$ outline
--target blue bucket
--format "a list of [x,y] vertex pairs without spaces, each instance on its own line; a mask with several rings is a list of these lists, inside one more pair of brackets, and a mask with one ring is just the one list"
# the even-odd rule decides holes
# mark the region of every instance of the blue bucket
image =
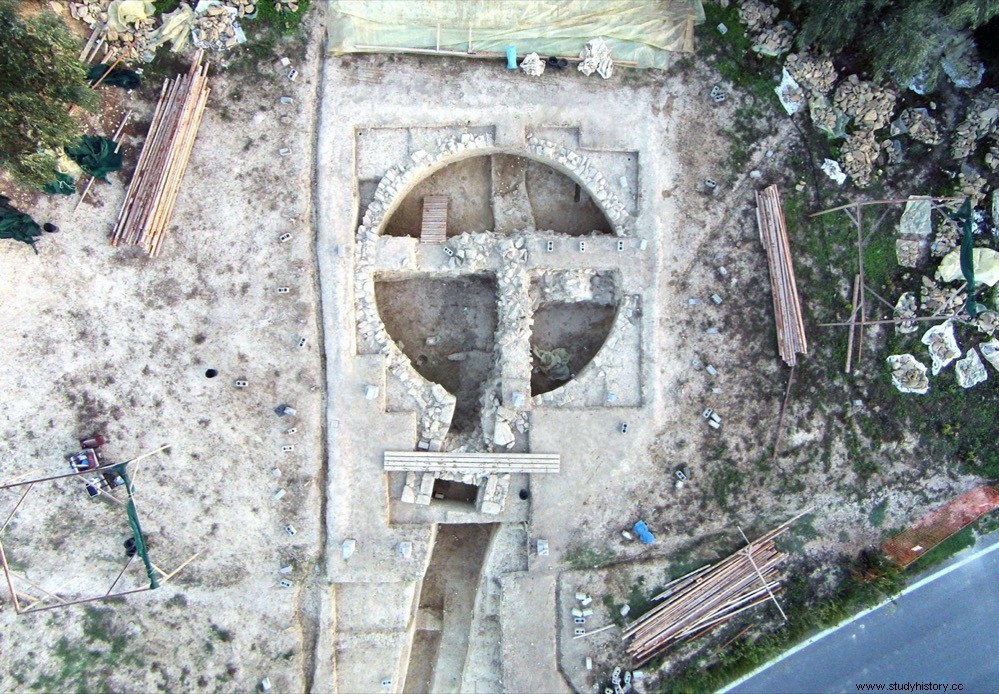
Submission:
[[516,46],[513,44],[507,44],[506,49],[507,69],[517,69],[517,57]]

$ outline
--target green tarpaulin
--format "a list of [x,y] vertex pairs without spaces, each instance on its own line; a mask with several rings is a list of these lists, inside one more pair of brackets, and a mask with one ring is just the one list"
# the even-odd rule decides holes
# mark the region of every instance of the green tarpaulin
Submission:
[[78,143],[65,148],[66,154],[82,168],[88,174],[105,181],[108,173],[122,168],[122,158],[120,153],[115,152],[116,143],[109,139],[94,135],[84,135]]
[[328,50],[333,53],[360,52],[405,52],[409,49],[432,50],[468,51],[470,35],[472,50],[481,53],[503,53],[508,45],[513,44],[518,55],[536,51],[542,56],[576,57],[589,39],[602,38],[610,49],[613,60],[635,62],[640,67],[668,67],[671,52],[693,52],[693,27],[705,20],[701,0],[522,0],[501,2],[490,0],[329,0],[328,23]]
[[140,79],[139,74],[126,68],[117,67],[111,68],[109,73],[108,71],[109,65],[101,63],[92,66],[88,69],[87,76],[88,81],[93,85],[100,81],[102,85],[116,86],[127,90],[136,88],[140,86]]
[[0,205],[0,239],[10,239],[20,241],[29,245],[37,252],[35,245],[35,238],[42,235],[42,231],[38,224],[29,216],[4,203]]

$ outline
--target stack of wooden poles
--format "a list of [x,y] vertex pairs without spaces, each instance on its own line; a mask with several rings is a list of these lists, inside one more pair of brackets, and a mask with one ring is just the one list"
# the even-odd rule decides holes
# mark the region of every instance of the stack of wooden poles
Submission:
[[626,628],[623,635],[624,641],[630,641],[626,649],[636,666],[685,641],[702,635],[724,624],[733,617],[770,599],[780,590],[778,568],[788,556],[777,550],[774,542],[792,523],[804,514],[800,514],[714,565],[707,565],[671,582],[662,593],[653,598],[659,604]]
[[207,86],[207,66],[202,65],[203,52],[199,50],[187,74],[165,79],[144,145],[110,240],[111,245],[129,244],[142,246],[150,257],[157,256],[193,146],[210,91]]
[[778,348],[781,357],[790,366],[795,366],[797,353],[807,354],[807,345],[786,228],[778,191],[776,185],[772,185],[756,194],[758,227],[761,241],[767,253],[777,331]]

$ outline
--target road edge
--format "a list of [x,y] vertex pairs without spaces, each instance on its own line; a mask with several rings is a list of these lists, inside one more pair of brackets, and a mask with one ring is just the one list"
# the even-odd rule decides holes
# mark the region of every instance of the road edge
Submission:
[[717,694],[725,694],[734,688],[747,681],[764,671],[825,637],[883,607],[954,571],[979,558],[999,549],[999,537],[996,537],[990,544],[966,557],[948,565],[908,586],[897,594],[844,620],[839,623],[816,634],[786,651],[747,674],[728,684],[723,688],[719,690]]

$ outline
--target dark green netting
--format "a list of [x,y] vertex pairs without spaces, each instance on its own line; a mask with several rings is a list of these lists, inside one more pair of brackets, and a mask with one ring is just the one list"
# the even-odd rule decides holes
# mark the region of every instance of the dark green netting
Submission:
[[128,90],[137,88],[140,84],[140,79],[139,74],[126,68],[116,67],[112,68],[105,78],[101,81],[102,76],[104,76],[110,66],[106,64],[100,63],[92,66],[88,69],[87,78],[91,85],[94,85],[100,81],[102,85],[107,85],[119,87]]
[[974,269],[972,217],[971,199],[967,197],[959,211],[952,217],[962,223],[963,231],[960,253],[960,266],[967,284],[967,296],[965,308],[972,318],[976,317],[986,307],[978,303],[974,299],[976,284]]
[[68,195],[73,194],[76,190],[73,179],[67,174],[60,172],[56,172],[55,179],[45,184],[42,191],[48,194],[57,194]]
[[126,463],[120,463],[112,468],[112,471],[120,475],[125,485],[128,496],[126,507],[127,518],[132,532],[136,552],[144,563],[146,574],[150,581],[150,589],[155,589],[159,587],[156,572],[148,556],[147,549],[134,503],[132,482],[126,471]]
[[107,173],[123,168],[121,154],[114,151],[117,145],[114,141],[95,135],[84,135],[77,144],[65,147],[65,153],[88,174],[105,181]]
[[35,238],[42,235],[42,231],[39,225],[29,215],[25,214],[6,204],[1,204],[0,209],[0,239],[10,239],[23,242],[31,246],[34,251],[38,252],[35,246]]

